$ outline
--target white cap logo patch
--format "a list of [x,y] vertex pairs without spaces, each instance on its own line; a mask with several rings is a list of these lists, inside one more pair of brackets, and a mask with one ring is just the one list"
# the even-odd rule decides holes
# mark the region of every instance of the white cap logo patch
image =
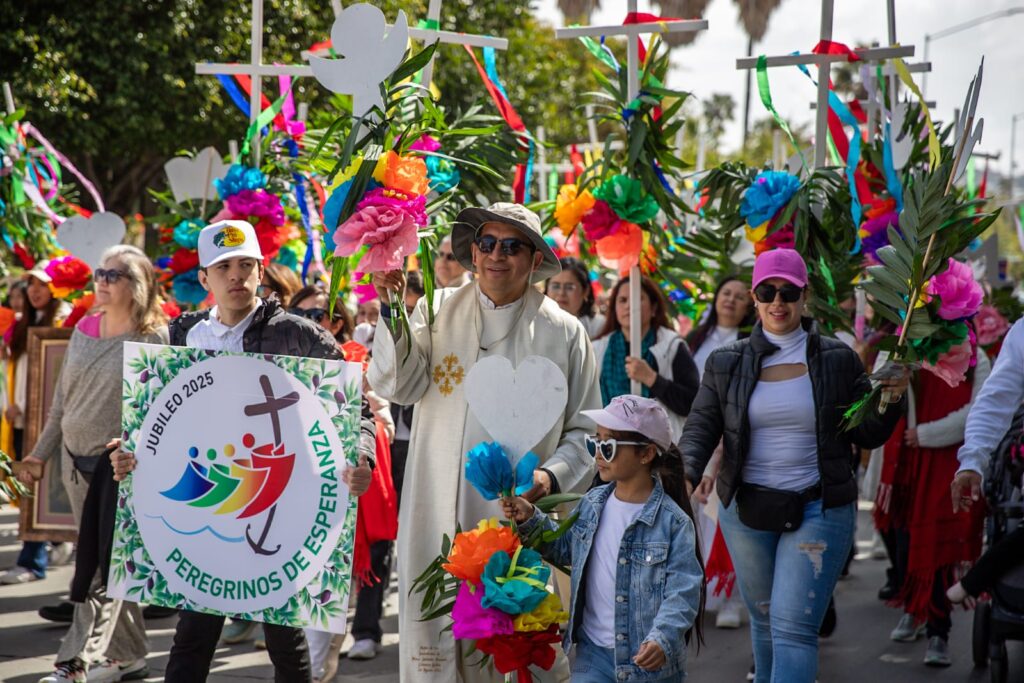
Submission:
[[218,222],[205,227],[200,233],[198,245],[200,266],[206,268],[229,258],[254,258],[261,261],[263,257],[255,231],[252,225],[245,221],[231,220]]

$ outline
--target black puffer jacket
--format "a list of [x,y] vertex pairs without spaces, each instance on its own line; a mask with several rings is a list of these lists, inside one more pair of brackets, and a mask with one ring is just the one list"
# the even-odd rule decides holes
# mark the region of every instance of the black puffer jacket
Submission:
[[[335,339],[325,330],[310,320],[286,312],[274,298],[265,301],[256,312],[243,337],[243,348],[245,352],[339,360],[343,358]],[[170,322],[169,328],[170,344],[174,346],[187,346],[186,340],[189,331],[198,323],[209,318],[211,312],[207,310],[185,313]]]
[[[749,338],[734,342],[713,352],[708,359],[702,382],[685,427],[681,443],[689,481],[697,485],[716,446],[724,438],[724,455],[717,483],[717,492],[724,505],[728,506],[741,482],[741,475],[749,448],[750,434],[748,404],[758,380],[763,359],[779,349],[767,339],[759,322]],[[871,385],[858,355],[842,342],[819,334],[815,322],[805,318],[803,324],[808,333],[807,359],[816,409],[818,455],[824,509],[852,503],[858,497],[855,475],[851,465],[851,449],[853,444],[863,448],[879,448],[890,436],[902,411],[904,398],[890,406],[883,415],[873,413],[854,429],[844,432],[839,425],[847,407],[870,391]]]

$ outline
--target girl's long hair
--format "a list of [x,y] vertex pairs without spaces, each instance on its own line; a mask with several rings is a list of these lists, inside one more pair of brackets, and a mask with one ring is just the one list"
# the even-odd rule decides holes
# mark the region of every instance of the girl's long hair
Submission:
[[[16,360],[27,350],[28,332],[30,327],[52,327],[61,301],[51,295],[51,299],[45,307],[38,309],[33,306],[27,292],[28,282],[24,281],[14,286],[22,288],[24,299],[22,316],[15,324],[9,344],[8,351],[12,360]],[[42,315],[37,318],[37,312],[42,311]]]
[[[718,318],[716,306],[717,301],[724,286],[730,282],[737,281],[747,285],[746,281],[734,274],[723,278],[718,284],[715,290],[712,301],[708,309],[708,314],[705,318],[690,334],[686,340],[691,353],[696,353],[709,334],[718,325]],[[748,301],[746,313],[740,323],[739,328],[751,326],[756,322],[756,315],[753,302]]]

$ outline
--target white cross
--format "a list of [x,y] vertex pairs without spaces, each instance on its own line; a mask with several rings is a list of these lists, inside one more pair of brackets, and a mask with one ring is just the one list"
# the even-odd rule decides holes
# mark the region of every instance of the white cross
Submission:
[[[312,69],[307,65],[265,65],[262,61],[263,37],[263,0],[252,0],[251,41],[250,62],[233,64],[199,63],[194,66],[198,75],[248,75],[251,79],[250,106],[250,125],[255,122],[262,110],[262,77],[285,75],[296,77],[312,77]],[[259,167],[260,147],[260,131],[257,130],[251,143],[253,166]]]
[[[831,63],[848,61],[849,57],[844,54],[825,54],[802,53],[794,55],[768,57],[765,64],[769,67],[807,65],[817,65],[819,69],[816,101],[815,152],[813,168],[818,168],[825,165],[829,84]],[[879,61],[892,58],[914,56],[914,47],[890,46],[892,47],[869,48],[857,52],[858,56],[864,61]],[[835,0],[822,0],[819,41],[832,41],[833,4]],[[737,70],[753,69],[757,67],[758,58],[754,57],[737,58]]]
[[[708,28],[708,20],[664,20],[626,25],[592,26],[564,28],[556,29],[556,39],[574,39],[584,37],[599,37],[623,36],[627,37],[627,102],[633,101],[639,94],[639,76],[640,64],[637,40],[643,34],[697,32]],[[641,278],[639,264],[630,270],[629,282],[630,304],[630,356],[638,358],[642,357],[641,321],[640,316]],[[633,380],[631,384],[632,394],[640,394],[641,388],[639,381]],[[637,11],[637,0],[628,0],[628,12],[632,14]]]

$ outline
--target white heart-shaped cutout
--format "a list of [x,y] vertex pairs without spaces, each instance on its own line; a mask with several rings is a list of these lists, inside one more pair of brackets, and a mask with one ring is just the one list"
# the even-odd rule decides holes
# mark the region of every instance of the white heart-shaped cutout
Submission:
[[94,270],[100,265],[100,258],[104,251],[110,247],[121,243],[126,233],[126,227],[122,218],[113,212],[94,213],[90,218],[75,215],[61,223],[57,229],[57,239],[61,247],[86,263]]
[[220,154],[213,146],[202,149],[194,158],[177,157],[168,161],[164,167],[175,201],[180,203],[192,199],[200,199],[215,200],[218,196],[213,181],[224,177],[230,166],[223,162]]
[[527,356],[515,369],[507,358],[492,355],[476,362],[467,375],[464,385],[464,393],[470,410],[494,441],[500,445],[514,462],[537,446],[563,414],[568,398],[566,377],[559,367],[549,359],[539,356]]

